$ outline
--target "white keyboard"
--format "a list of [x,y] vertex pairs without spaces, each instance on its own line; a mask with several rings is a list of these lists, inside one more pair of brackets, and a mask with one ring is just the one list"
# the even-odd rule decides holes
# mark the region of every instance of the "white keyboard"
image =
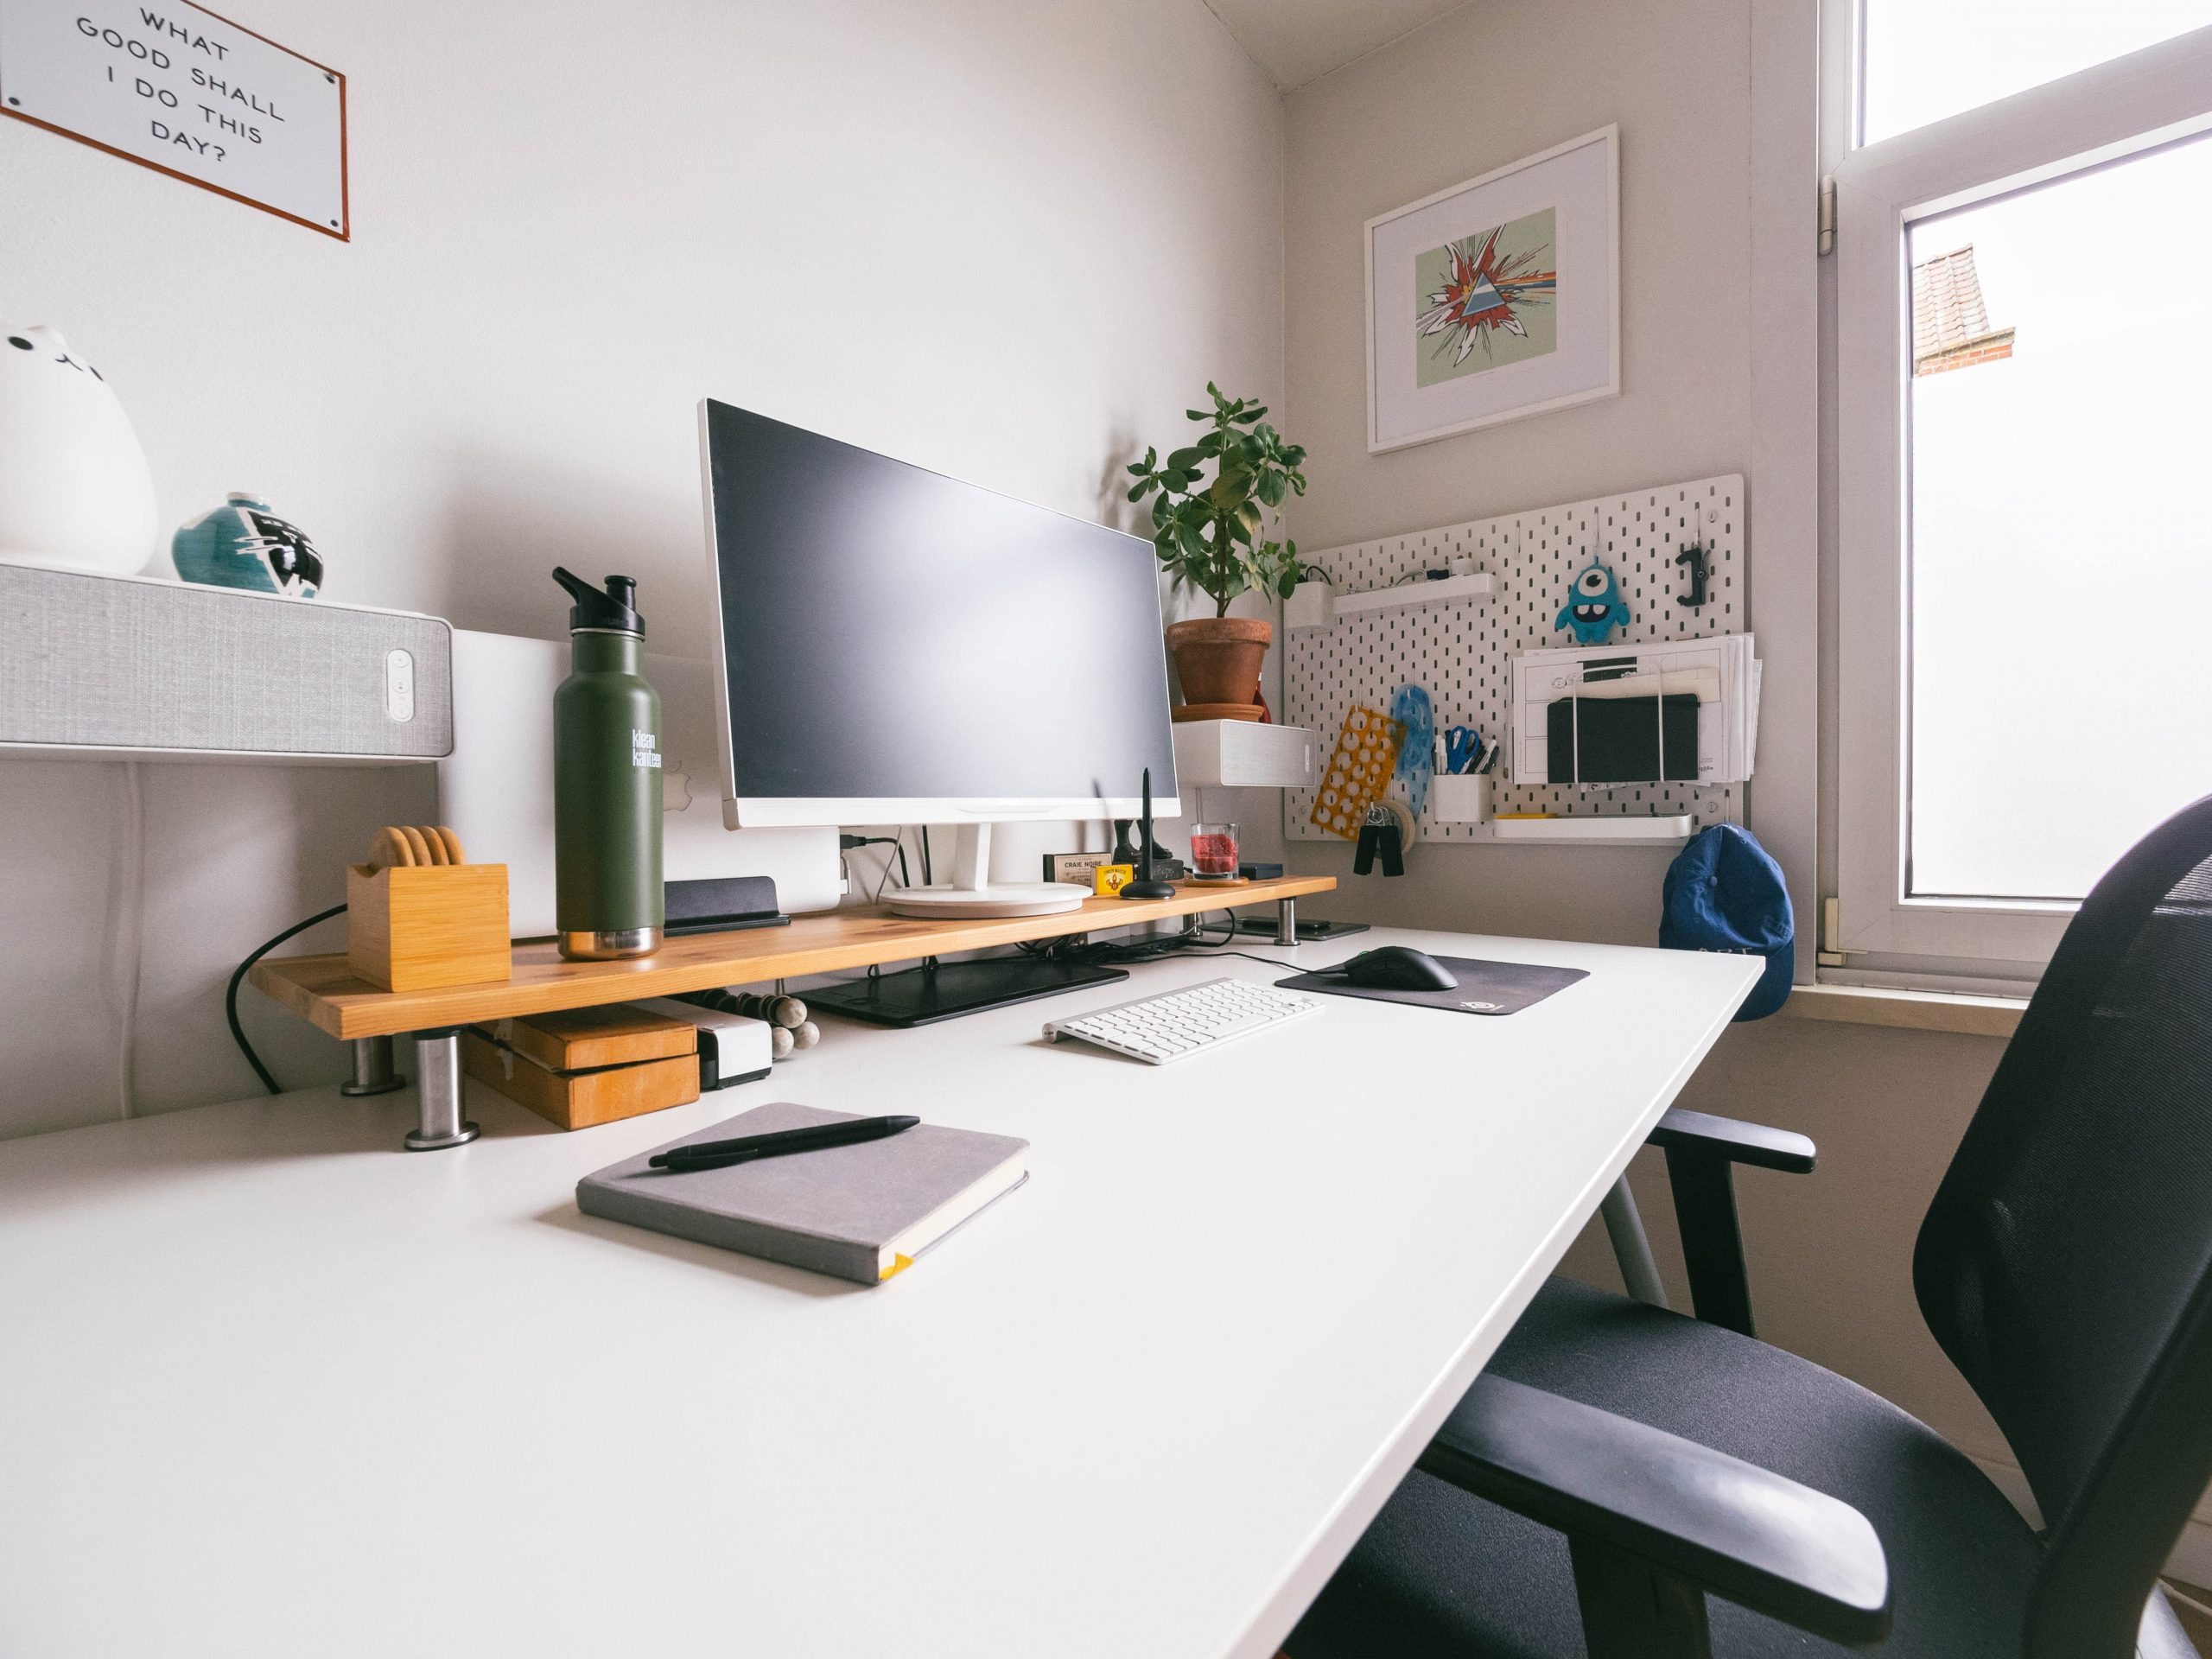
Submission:
[[1046,1039],[1077,1039],[1153,1064],[1166,1065],[1319,1010],[1318,1000],[1239,979],[1225,977],[1117,1005],[1072,1019],[1049,1022],[1043,1027]]

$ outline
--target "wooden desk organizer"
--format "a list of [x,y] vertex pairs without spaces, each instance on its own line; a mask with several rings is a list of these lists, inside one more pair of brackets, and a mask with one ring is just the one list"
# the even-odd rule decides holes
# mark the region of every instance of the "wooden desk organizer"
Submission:
[[507,980],[512,975],[507,868],[504,864],[458,864],[418,867],[362,865],[348,866],[348,964],[356,976],[385,991],[405,992]]

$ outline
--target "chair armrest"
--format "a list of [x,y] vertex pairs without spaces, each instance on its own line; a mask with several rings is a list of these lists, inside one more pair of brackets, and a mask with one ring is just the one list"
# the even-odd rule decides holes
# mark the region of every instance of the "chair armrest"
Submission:
[[1739,1163],[1792,1173],[1808,1173],[1815,1167],[1815,1144],[1804,1136],[1749,1122],[1671,1108],[1647,1139],[1663,1149],[1697,1317],[1749,1337],[1756,1334],[1732,1181],[1732,1166]]
[[1849,1504],[1693,1441],[1548,1392],[1487,1375],[1478,1378],[1419,1460],[1422,1469],[1569,1535],[1611,1546],[1707,1592],[1832,1641],[1862,1646],[1882,1639],[1889,1627],[1889,1584],[1885,1552],[1869,1522]]
[[1711,1154],[1731,1162],[1797,1173],[1810,1173],[1815,1167],[1816,1149],[1814,1141],[1802,1135],[1755,1123],[1680,1109],[1669,1109],[1648,1138],[1649,1143],[1665,1148],[1677,1147]]

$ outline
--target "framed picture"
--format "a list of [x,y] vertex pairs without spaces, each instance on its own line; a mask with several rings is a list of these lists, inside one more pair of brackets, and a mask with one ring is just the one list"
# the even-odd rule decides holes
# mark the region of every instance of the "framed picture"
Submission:
[[1379,453],[1605,397],[1620,391],[1618,127],[1610,126],[1371,219],[1365,226],[1367,268],[1369,451]]

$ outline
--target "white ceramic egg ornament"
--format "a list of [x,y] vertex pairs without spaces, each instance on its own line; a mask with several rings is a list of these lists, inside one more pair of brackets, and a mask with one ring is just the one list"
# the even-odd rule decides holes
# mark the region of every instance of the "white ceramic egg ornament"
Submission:
[[47,327],[0,325],[0,560],[78,567],[124,575],[142,570],[157,547],[157,505],[148,462],[122,407],[97,370],[70,351],[60,335]]

